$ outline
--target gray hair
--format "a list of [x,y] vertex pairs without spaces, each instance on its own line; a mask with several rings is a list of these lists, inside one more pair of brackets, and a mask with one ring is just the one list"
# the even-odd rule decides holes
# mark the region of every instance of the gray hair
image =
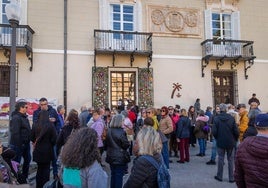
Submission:
[[139,152],[138,150],[139,155],[151,155],[153,156],[154,154],[161,153],[162,148],[162,144],[159,133],[152,127],[143,127],[139,132],[137,136],[137,140],[139,148]]
[[115,114],[117,115],[114,115],[110,123],[110,127],[113,128],[117,128],[122,127],[122,126],[124,119],[123,115],[119,114]]
[[227,105],[223,103],[222,102],[219,106],[221,112],[226,112],[227,110]]

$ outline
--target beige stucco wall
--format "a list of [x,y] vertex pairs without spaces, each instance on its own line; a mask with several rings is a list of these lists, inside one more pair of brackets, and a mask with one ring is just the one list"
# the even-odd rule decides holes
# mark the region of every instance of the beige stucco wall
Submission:
[[[201,43],[205,38],[189,38],[167,37],[153,37],[153,57],[152,66],[154,73],[154,101],[156,106],[180,104],[182,107],[187,108],[192,105],[198,96],[201,100],[202,109],[212,104],[211,73],[211,69],[215,69],[215,63],[211,62],[205,69],[205,77],[201,78],[201,64],[199,58],[201,58]],[[34,39],[34,67],[32,72],[28,71],[29,63],[24,54],[19,54],[18,59],[22,63],[19,67],[19,97],[36,98],[44,96],[58,99],[59,103],[63,103],[63,0],[50,1],[36,0],[28,0],[28,24],[35,30]],[[67,88],[68,92],[68,108],[74,108],[78,109],[83,104],[91,105],[92,91],[91,92],[92,80],[93,53],[94,45],[93,30],[99,28],[99,15],[98,0],[83,1],[83,0],[68,1],[68,84]],[[268,69],[268,57],[266,47],[268,40],[266,36],[268,32],[268,12],[265,10],[268,5],[268,0],[262,0],[254,1],[248,0],[239,1],[241,32],[241,39],[254,41],[254,50],[257,57],[257,61],[248,71],[249,78],[245,81],[244,74],[244,66],[242,62],[236,67],[238,79],[238,86],[239,102],[246,103],[253,92],[257,93],[257,97],[261,100],[261,109],[268,111],[268,80],[265,76]],[[205,8],[205,0],[193,0],[181,1],[167,0],[165,1],[155,0],[142,1],[143,8],[142,21],[142,27],[144,31],[148,31],[147,27],[146,6],[151,4],[156,5],[164,5],[175,6],[179,8],[200,8],[203,18],[203,11]],[[129,56],[120,56],[116,55],[115,66],[126,67],[130,67]],[[182,84],[181,97],[172,99],[170,97],[172,90],[172,84],[177,82]],[[112,66],[112,56],[97,56],[97,66]],[[146,58],[140,57],[136,57],[132,67],[147,67]],[[230,69],[230,63],[225,63],[220,69]],[[46,48],[52,50],[47,52]]]

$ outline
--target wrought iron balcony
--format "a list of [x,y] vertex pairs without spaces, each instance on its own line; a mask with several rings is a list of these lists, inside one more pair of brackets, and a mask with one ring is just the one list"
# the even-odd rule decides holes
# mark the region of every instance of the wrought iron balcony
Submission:
[[[134,55],[147,56],[148,58],[148,62],[151,61],[152,55],[152,33],[138,32],[113,31],[109,30],[94,30],[95,48],[95,55],[98,54],[128,54],[130,55],[130,59],[131,65],[132,67],[132,63],[134,60]],[[113,67],[114,65],[114,58],[113,60]]]
[[[30,70],[32,70],[33,62],[32,48],[33,36],[34,32],[32,28],[30,26],[26,25],[19,25],[16,29],[16,48],[19,49],[24,49],[26,50],[26,54],[28,58],[31,62],[31,65]],[[8,24],[0,24],[0,49],[4,50],[4,54],[9,60],[10,56],[10,52],[12,35],[12,29],[10,25]]]
[[[23,48],[27,47],[28,48],[32,48],[32,42],[34,31],[27,25],[19,25],[17,29],[16,28],[17,32],[16,41],[17,48]],[[11,34],[12,30],[10,25],[8,24],[0,24],[0,45],[3,47],[11,47]]]
[[256,57],[255,55],[254,57],[253,45],[253,41],[238,40],[222,39],[217,40],[215,39],[207,39],[201,43],[202,47],[202,78],[204,75],[204,71],[203,73],[204,68],[208,65],[210,60],[215,60],[216,62],[217,70],[222,65],[223,65],[225,61],[230,61],[231,63],[231,69],[233,69],[242,60],[245,64],[245,78],[247,79],[248,75],[247,74],[247,69],[249,69],[253,64]]

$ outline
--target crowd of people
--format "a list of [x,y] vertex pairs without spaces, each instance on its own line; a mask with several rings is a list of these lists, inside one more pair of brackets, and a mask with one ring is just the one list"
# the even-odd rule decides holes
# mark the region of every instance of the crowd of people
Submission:
[[[10,125],[10,143],[9,148],[12,153],[10,157],[2,157],[18,180],[18,175],[12,167],[11,160],[15,161],[20,164],[23,157],[22,170],[19,183],[27,183],[31,159],[37,163],[36,188],[42,188],[50,179],[50,165],[53,170],[53,179],[65,187],[108,187],[109,184],[111,188],[160,187],[158,178],[159,174],[154,162],[163,165],[169,170],[169,164],[173,162],[170,157],[178,157],[177,163],[190,163],[190,147],[196,147],[197,142],[199,146],[199,152],[195,155],[202,158],[207,152],[207,142],[212,142],[211,159],[205,164],[210,165],[217,165],[217,172],[214,178],[218,181],[223,181],[223,171],[225,152],[227,156],[229,180],[230,184],[236,182],[238,187],[268,187],[268,174],[266,170],[268,159],[267,147],[268,135],[268,114],[262,113],[259,107],[260,103],[255,93],[249,101],[250,108],[248,111],[245,104],[239,104],[235,106],[231,104],[217,104],[214,109],[208,105],[205,111],[201,109],[200,99],[196,100],[195,104],[186,109],[179,106],[164,106],[158,109],[153,107],[143,108],[133,105],[128,105],[125,109],[93,108],[81,107],[81,113],[72,108],[64,119],[65,108],[62,104],[55,109],[50,106],[46,98],[40,98],[39,107],[33,114],[33,123],[31,127],[26,113],[27,109],[27,101],[17,101],[16,109],[12,114]],[[106,150],[105,162],[109,164],[111,175],[110,182],[108,182],[108,176],[104,169],[105,164],[101,157]],[[129,177],[123,185],[123,178],[127,173]],[[132,159],[133,168],[128,167]]]

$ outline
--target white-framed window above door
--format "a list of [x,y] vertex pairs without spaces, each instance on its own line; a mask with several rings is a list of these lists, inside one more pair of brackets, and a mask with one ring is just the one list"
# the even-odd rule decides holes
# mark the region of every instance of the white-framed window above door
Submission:
[[231,12],[219,12],[208,9],[209,10],[205,10],[204,15],[205,13],[205,38],[208,39],[225,39],[240,40],[240,15],[239,11]]

